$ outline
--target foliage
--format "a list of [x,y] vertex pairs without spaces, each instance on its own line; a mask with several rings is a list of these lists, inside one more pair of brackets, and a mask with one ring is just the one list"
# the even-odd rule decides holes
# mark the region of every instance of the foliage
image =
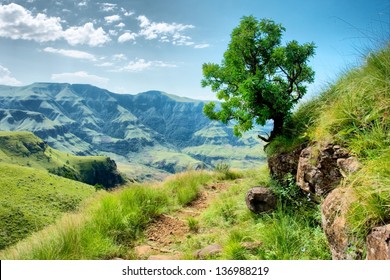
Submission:
[[265,125],[266,120],[273,120],[274,128],[269,138],[261,138],[267,142],[281,134],[291,110],[296,103],[307,93],[305,83],[313,83],[314,72],[307,64],[308,59],[314,55],[315,43],[308,43],[301,45],[295,40],[289,42],[283,47],[280,41],[285,28],[271,20],[263,19],[259,21],[252,16],[243,17],[238,27],[233,30],[228,48],[224,54],[224,58],[221,64],[209,63],[203,64],[203,75],[202,86],[210,86],[213,91],[217,92],[217,98],[222,101],[220,110],[215,112],[216,104],[212,102],[205,105],[204,112],[210,119],[220,121],[226,124],[230,121],[235,120],[234,132],[237,136],[253,128],[254,124]]
[[305,141],[309,141],[317,143],[333,143],[342,145],[358,158],[361,164],[361,169],[343,180],[339,187],[348,188],[355,198],[349,206],[346,217],[346,230],[358,244],[351,250],[364,251],[366,237],[373,227],[386,224],[390,221],[390,191],[389,187],[390,179],[390,136],[390,120],[389,116],[390,106],[390,44],[382,49],[369,53],[366,57],[363,65],[354,69],[349,70],[317,97],[300,106],[290,119],[289,128],[283,135],[274,139],[267,149],[268,153],[282,152],[293,148]]
[[190,230],[191,231],[196,233],[197,231],[198,233],[199,227],[199,220],[193,217],[188,217],[187,219],[187,223]]

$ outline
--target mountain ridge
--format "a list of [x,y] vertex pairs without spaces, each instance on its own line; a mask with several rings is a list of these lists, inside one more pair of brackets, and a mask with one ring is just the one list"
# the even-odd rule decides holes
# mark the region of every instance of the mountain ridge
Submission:
[[[258,161],[264,159],[264,154],[259,149],[262,145],[253,134],[241,139],[234,136],[232,128],[210,120],[203,115],[203,106],[206,101],[191,99],[154,90],[135,94],[119,94],[87,84],[51,83],[32,83],[34,84],[18,87],[0,86],[0,130],[18,131],[22,130],[31,131],[57,149],[78,155],[107,155],[122,164],[141,165],[150,171],[148,176],[179,172],[189,168],[201,168],[215,165],[217,161],[227,161],[236,160],[233,165],[240,167],[256,164],[253,161],[246,161],[245,155],[240,155],[244,146],[256,148],[259,152]],[[219,145],[230,145],[230,149],[239,149],[234,158],[225,157],[221,154],[208,157],[209,149],[216,151]],[[130,177],[142,176],[146,174],[130,174]],[[191,148],[191,152],[186,152],[186,148]]]

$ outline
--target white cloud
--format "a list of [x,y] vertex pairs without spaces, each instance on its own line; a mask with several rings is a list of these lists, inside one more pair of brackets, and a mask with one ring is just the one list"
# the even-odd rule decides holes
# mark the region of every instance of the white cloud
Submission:
[[171,23],[161,22],[159,23],[150,21],[146,16],[142,15],[137,17],[141,29],[139,35],[143,36],[146,40],[158,39],[162,42],[171,42],[176,45],[192,45],[194,44],[189,36],[183,35],[183,32],[194,27],[193,25],[187,25],[175,23]]
[[21,85],[22,83],[15,78],[11,76],[11,72],[5,67],[1,65],[0,66],[0,84],[4,85],[17,86]]
[[96,64],[96,66],[101,67],[110,67],[114,65],[113,63],[109,62],[103,62],[105,63]]
[[122,21],[121,23],[120,23],[114,26],[117,27],[122,28],[126,26]]
[[161,61],[147,61],[144,59],[137,59],[133,61],[130,61],[127,65],[123,67],[118,70],[120,72],[140,72],[151,69],[152,68],[172,68],[177,67],[177,66],[173,64],[169,64]]
[[120,19],[122,18],[118,15],[111,15],[113,16],[108,16],[104,17],[105,21],[110,24],[114,22],[122,20]]
[[31,12],[27,10],[23,7],[14,3],[7,5],[0,5],[0,37],[10,38],[16,40],[16,39],[33,40],[39,42],[55,41],[62,37],[62,32],[61,19],[58,17],[49,17],[44,14],[39,13],[34,17]]
[[101,10],[107,12],[109,12],[115,10],[117,6],[117,4],[109,3],[101,3],[100,6]]
[[135,33],[131,33],[127,32],[123,34],[118,38],[118,42],[121,43],[123,43],[127,41],[131,41],[136,39],[137,34]]
[[87,4],[87,1],[83,1],[79,3],[78,4],[79,7],[83,7],[87,6],[88,2]]
[[194,46],[194,48],[199,49],[207,48],[211,46],[208,44],[198,44]]
[[109,34],[112,36],[117,36],[118,35],[118,31],[116,30],[109,30]]
[[121,11],[124,15],[125,16],[127,17],[132,15],[135,13],[131,11],[127,11],[125,8],[121,7],[120,9]]
[[92,22],[87,23],[83,26],[73,26],[64,31],[61,24],[62,20],[58,17],[48,17],[46,14],[38,13],[35,17],[30,11],[19,5],[12,3],[8,5],[0,5],[0,37],[10,38],[15,40],[19,39],[28,40],[33,40],[37,42],[42,42],[55,41],[61,39],[65,39],[70,45],[86,44],[90,46],[98,46],[110,41],[109,37],[101,27],[96,29],[95,29]]
[[127,58],[125,54],[117,54],[113,55],[112,59],[115,61],[122,61],[127,60]]
[[52,74],[50,79],[56,82],[70,83],[77,84],[90,84],[101,87],[106,87],[110,79],[90,74],[84,71],[77,71],[79,72],[68,73]]
[[100,27],[96,29],[94,28],[93,23],[89,22],[83,26],[75,27],[71,27],[64,31],[64,37],[70,45],[86,44],[90,46],[99,46],[107,43],[110,39],[106,32]]
[[59,54],[64,56],[73,58],[89,60],[94,61],[96,61],[96,57],[93,55],[89,53],[81,51],[75,50],[58,49],[50,47],[46,47],[43,51],[51,53]]

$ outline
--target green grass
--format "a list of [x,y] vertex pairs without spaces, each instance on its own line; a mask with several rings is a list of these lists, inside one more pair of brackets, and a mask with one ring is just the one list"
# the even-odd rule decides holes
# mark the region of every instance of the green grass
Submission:
[[[0,131],[0,162],[9,163],[34,168],[40,170],[46,170],[56,175],[90,184],[94,184],[96,180],[95,175],[98,171],[108,174],[115,169],[108,158],[104,156],[76,156],[58,151],[50,147],[43,141],[30,132],[16,132]],[[113,186],[104,186],[108,188]]]
[[[175,175],[163,183],[152,185],[134,185],[111,192],[102,191],[84,208],[77,214],[70,214],[66,215],[54,225],[39,232],[0,253],[0,259],[109,259],[115,257],[129,257],[129,250],[136,239],[141,237],[145,226],[157,215],[170,211],[190,202],[190,196],[185,195],[185,189],[195,189],[199,191],[202,186],[213,179],[213,174],[203,171],[191,171],[186,173]],[[198,193],[191,193],[192,200]]]
[[92,195],[95,191],[93,187],[85,184],[60,177],[50,174],[46,171],[4,163],[0,163],[0,227],[1,231],[0,236],[0,249],[1,249],[20,240],[52,223],[64,213],[77,210],[81,202]]
[[268,154],[291,150],[306,142],[316,143],[321,146],[330,143],[339,144],[348,149],[352,155],[357,156],[363,167],[358,171],[341,182],[340,187],[351,189],[356,199],[351,205],[346,218],[347,222],[347,231],[353,237],[358,239],[359,246],[358,250],[365,250],[365,239],[372,227],[387,224],[390,220],[390,160],[390,58],[390,44],[382,49],[369,54],[362,66],[347,72],[325,91],[321,95],[301,106],[294,114],[285,133],[268,146]]
[[[199,220],[199,233],[188,236],[184,243],[180,244],[177,249],[186,252],[185,257],[191,259],[194,251],[210,244],[217,243],[223,246],[223,254],[211,259],[232,259],[236,260],[257,259],[330,259],[331,257],[326,238],[320,226],[319,209],[313,204],[307,202],[299,208],[295,204],[289,205],[280,203],[274,213],[254,215],[247,208],[245,202],[245,194],[250,187],[258,185],[271,186],[267,168],[264,166],[260,169],[246,171],[242,178],[234,183],[226,192],[219,195],[203,213]],[[260,242],[263,244],[256,248],[245,248],[244,242]]]

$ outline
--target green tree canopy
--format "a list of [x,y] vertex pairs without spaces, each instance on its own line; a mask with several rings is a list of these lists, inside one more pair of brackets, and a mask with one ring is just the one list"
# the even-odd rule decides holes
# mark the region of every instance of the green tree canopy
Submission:
[[314,82],[314,71],[307,65],[308,59],[315,54],[315,43],[308,43],[301,45],[294,40],[282,45],[281,40],[285,28],[280,24],[268,19],[259,20],[252,16],[243,17],[238,27],[233,30],[228,48],[220,65],[213,63],[203,63],[203,74],[202,87],[210,86],[212,90],[217,93],[217,98],[222,101],[218,109],[213,101],[205,105],[204,112],[210,119],[221,121],[226,124],[234,120],[234,131],[237,136],[253,128],[255,124],[264,125],[267,120],[273,120],[274,126],[273,130],[267,138],[259,135],[262,140],[269,142],[276,136],[281,134],[287,119],[293,107],[306,93],[306,83]]

